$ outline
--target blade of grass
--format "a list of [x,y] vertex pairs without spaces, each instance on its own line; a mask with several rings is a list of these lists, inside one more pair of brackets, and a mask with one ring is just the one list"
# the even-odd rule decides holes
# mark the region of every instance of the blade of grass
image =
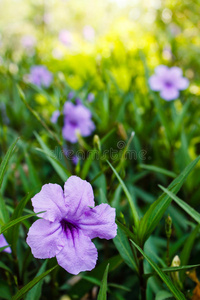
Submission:
[[[164,214],[166,210],[169,206],[172,200],[169,196],[164,193],[149,207],[149,209],[148,210],[143,217],[140,222],[140,225],[138,229],[138,239],[140,243],[140,246],[143,246],[145,242],[149,237],[160,221]],[[200,157],[199,155],[197,158],[188,165],[176,179],[174,179],[172,183],[168,186],[168,190],[173,191],[173,193],[177,193],[190,173],[199,161]]]
[[39,282],[46,276],[55,269],[58,265],[57,265],[52,268],[48,270],[42,274],[36,277],[21,289],[12,297],[12,300],[18,300],[20,299],[30,290]]
[[0,170],[0,189],[3,181],[3,180],[6,169],[9,161],[11,157],[14,152],[15,147],[19,139],[19,137],[18,137],[15,142],[12,143],[7,152],[2,162],[1,161]]
[[130,206],[134,222],[135,227],[137,228],[139,223],[139,217],[137,213],[137,211],[135,207],[131,196],[128,190],[123,181],[115,169],[108,160],[107,162],[109,165],[111,169],[112,169],[121,185],[124,192],[126,196]]
[[161,279],[167,286],[177,300],[186,300],[186,299],[180,290],[177,289],[167,275],[151,260],[144,252],[135,242],[131,240],[132,243],[148,262],[155,271],[157,274]]
[[178,197],[173,193],[167,189],[160,185],[158,185],[161,189],[173,199],[183,210],[193,218],[196,222],[200,224],[200,214],[194,209],[185,202]]
[[100,289],[97,299],[98,300],[106,300],[107,298],[107,280],[108,274],[109,264],[108,264],[104,273]]

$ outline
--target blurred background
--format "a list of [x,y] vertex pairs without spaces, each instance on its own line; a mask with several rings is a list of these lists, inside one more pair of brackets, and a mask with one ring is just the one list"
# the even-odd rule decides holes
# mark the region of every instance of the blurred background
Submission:
[[[62,148],[87,151],[95,148],[93,135],[97,134],[101,143],[102,151],[116,148],[119,153],[118,141],[128,142],[132,132],[136,133],[128,148],[137,152],[145,151],[145,158],[127,159],[106,157],[101,161],[93,159],[80,160],[77,166],[69,162],[70,172],[90,181],[94,189],[96,204],[107,200],[117,210],[117,218],[124,217],[129,225],[130,216],[127,201],[118,182],[104,160],[109,159],[121,176],[133,197],[139,216],[142,216],[161,193],[158,184],[166,186],[194,159],[200,154],[200,112],[199,108],[200,84],[200,0],[43,0],[0,0],[0,153],[4,156],[10,144],[19,136],[18,151],[12,159],[2,189],[10,215],[19,201],[32,189],[36,194],[44,183],[54,182],[63,185],[68,165],[57,154]],[[81,99],[82,103],[90,109],[96,129],[91,136],[76,144],[71,145],[62,138],[63,114],[63,104],[70,99],[70,92],[74,93],[73,100]],[[160,63],[169,67],[177,66],[183,70],[183,75],[191,82],[187,90],[181,91],[179,99],[168,102],[160,98],[158,93],[150,91],[148,79]],[[25,241],[26,234],[31,222],[24,222],[25,226],[20,232],[16,253],[20,258],[18,263],[15,259],[15,269],[19,269],[22,275],[20,284],[24,285],[33,278],[40,265],[39,260],[34,260]],[[175,205],[171,205],[167,212],[173,218],[173,247],[170,258],[180,254],[194,225],[185,213]],[[110,299],[137,299],[139,287],[136,275],[124,263],[117,261],[111,279],[116,283],[122,284],[131,290],[116,292]],[[152,237],[146,242],[148,255],[158,263],[165,260],[166,251],[164,217]],[[196,167],[180,192],[180,197],[198,211],[200,207],[199,194],[200,168]],[[29,82],[31,67],[43,64],[52,73],[53,81],[48,87],[38,87]],[[64,281],[71,277],[63,270],[59,270],[59,284],[60,290],[56,292],[61,296],[65,290],[71,295],[78,293],[77,299],[81,299],[91,288],[86,286],[87,280],[71,289]],[[110,240],[110,244],[98,242],[99,264],[107,258],[117,255],[118,251]],[[154,300],[155,296],[163,287],[162,282],[155,278],[149,280],[148,293],[148,300]],[[197,264],[200,250],[200,244],[196,243],[184,263]],[[51,121],[52,115],[57,109],[62,113],[55,124]],[[47,279],[45,287],[44,299],[50,299],[51,295]],[[23,103],[20,98],[17,86],[23,90],[26,99]],[[57,157],[59,168],[49,157],[53,152]],[[100,270],[95,271],[101,281],[105,267]],[[185,286],[185,291],[194,287],[188,280]],[[57,138],[53,139],[48,126]],[[33,211],[30,203],[27,212]],[[25,250],[29,259],[23,257]],[[151,271],[147,263],[146,270]],[[53,299],[59,299],[57,294]],[[3,286],[7,286],[6,279]]]

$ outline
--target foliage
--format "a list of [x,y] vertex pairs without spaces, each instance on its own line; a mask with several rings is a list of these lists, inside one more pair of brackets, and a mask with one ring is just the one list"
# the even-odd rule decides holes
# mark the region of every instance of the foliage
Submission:
[[[191,278],[191,268],[195,268],[199,276],[199,242],[200,217],[199,212],[200,203],[199,184],[200,173],[199,160],[200,151],[199,124],[200,113],[198,108],[200,91],[198,70],[200,66],[199,50],[199,0],[195,4],[188,0],[164,1],[143,1],[139,4],[130,3],[123,7],[117,7],[115,1],[101,0],[47,1],[8,1],[2,0],[0,4],[0,178],[0,228],[12,250],[11,254],[4,252],[5,248],[0,248],[0,290],[2,299],[63,299],[67,296],[71,299],[80,299],[85,296],[89,299],[148,299],[191,299],[195,285]],[[54,258],[44,261],[34,258],[26,242],[28,229],[37,217],[33,212],[30,199],[38,192],[45,183],[56,183],[62,186],[70,175],[76,175],[90,182],[94,190],[96,204],[107,203],[116,209],[116,222],[118,226],[118,234],[113,241],[95,240],[99,255],[97,266],[94,270],[73,276],[57,266]],[[91,112],[96,129],[92,135],[84,138],[79,135],[77,143],[71,144],[62,138],[64,102],[69,101],[69,92],[74,92],[73,102],[78,97]],[[157,93],[150,90],[148,80],[155,67],[161,64],[180,67],[190,82],[189,88],[181,93],[178,99],[168,102],[161,99]],[[30,68],[35,65],[45,65],[53,74],[53,83],[48,87],[38,87],[27,81]],[[58,35],[62,28],[68,28],[73,35],[73,44],[68,48],[59,42]],[[29,51],[21,46],[21,38],[30,32],[37,40],[36,45]],[[91,42],[83,38],[82,28],[89,23],[95,28],[95,38]],[[165,219],[169,214],[172,219],[172,233],[168,240],[165,230]],[[51,123],[52,113],[57,110],[61,111],[57,123]],[[68,155],[68,151],[80,158],[76,165]],[[180,266],[173,265],[173,259],[177,254],[180,258]],[[94,101],[88,101],[88,93],[94,93]],[[15,14],[16,23],[8,23],[7,16],[13,19]]]

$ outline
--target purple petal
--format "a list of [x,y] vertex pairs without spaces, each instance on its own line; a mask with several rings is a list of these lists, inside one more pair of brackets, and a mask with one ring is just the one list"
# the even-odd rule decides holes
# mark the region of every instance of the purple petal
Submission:
[[189,85],[189,80],[186,78],[182,77],[178,79],[177,79],[175,84],[176,86],[179,90],[183,90],[187,89],[187,88]]
[[64,242],[62,238],[62,229],[61,224],[57,222],[53,222],[53,223],[46,220],[40,219],[36,221],[35,221],[29,230],[26,242],[31,248],[32,253],[35,258],[45,259],[46,258],[51,258],[55,256],[60,252],[64,245]]
[[150,88],[154,91],[159,91],[163,89],[164,83],[163,85],[163,80],[158,76],[156,75],[154,75],[149,78],[149,82]]
[[52,114],[51,121],[52,123],[56,123],[58,119],[59,115],[60,117],[60,112],[58,110],[54,111],[54,113]]
[[75,107],[73,103],[68,101],[66,102],[65,102],[63,111],[64,115],[69,115],[73,114],[74,108]]
[[61,251],[56,255],[57,260],[59,265],[62,267],[68,272],[75,275],[83,271],[90,271],[95,267],[97,258],[97,250],[95,246],[92,242],[90,238],[84,235],[81,231],[76,228],[74,228],[67,231],[63,236],[64,241],[65,245]]
[[42,187],[41,191],[34,196],[31,200],[32,200],[32,204],[34,208],[34,212],[37,213],[43,211],[47,211],[38,215],[43,218],[52,222],[56,220],[61,220],[64,213],[63,208],[64,210],[64,204],[63,191],[60,185],[49,183],[51,184],[46,184]]
[[76,143],[78,140],[77,133],[79,130],[79,129],[73,126],[69,123],[66,123],[63,128],[62,131],[63,138],[68,141],[72,143]]
[[161,98],[162,98],[167,101],[173,100],[178,98],[179,94],[179,92],[176,88],[172,87],[171,88],[167,88],[163,89],[160,93]]
[[160,76],[158,77],[162,76],[160,77],[166,77],[164,76],[168,73],[169,69],[167,66],[163,65],[159,65],[159,66],[155,68],[155,71],[156,75]]
[[77,142],[78,138],[77,137],[77,131],[79,131],[81,136],[85,137],[90,135],[91,133],[95,128],[95,126],[91,119],[92,116],[90,110],[86,107],[81,104],[74,105],[74,104],[70,102],[66,102],[64,106],[64,126],[62,132],[64,138],[72,143],[73,143]]
[[171,75],[173,78],[177,78],[181,77],[183,72],[182,71],[179,67],[173,67],[169,69],[169,71]]
[[81,136],[86,137],[90,135],[91,133],[95,128],[95,126],[92,120],[89,119],[89,120],[82,121],[79,126],[79,128]]
[[90,110],[86,107],[80,104],[76,106],[75,109],[75,113],[78,118],[80,118],[80,120],[86,120],[90,118],[91,118],[92,115],[91,114]]
[[76,176],[71,176],[66,182],[64,186],[64,193],[65,205],[67,208],[67,212],[66,219],[71,220],[71,221],[78,220],[80,217],[88,207],[89,206],[94,207],[94,197],[92,187],[87,181],[83,180]]
[[[0,237],[0,248],[3,247],[8,246],[8,244],[3,234],[1,234]],[[2,251],[9,253],[11,253],[11,248],[9,247],[6,248]]]
[[107,204],[102,204],[93,208],[89,208],[83,215],[80,220],[78,224],[79,228],[83,231],[84,234],[88,236],[92,239],[98,237],[100,238],[111,239],[115,237],[117,233],[117,226],[115,223],[115,209],[111,207]]

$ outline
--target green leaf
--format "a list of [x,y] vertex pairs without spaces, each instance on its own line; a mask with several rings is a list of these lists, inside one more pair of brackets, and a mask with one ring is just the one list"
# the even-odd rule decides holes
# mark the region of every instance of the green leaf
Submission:
[[119,227],[123,230],[126,235],[127,236],[134,240],[134,242],[136,238],[134,234],[135,233],[133,233],[125,226],[117,220],[116,219],[116,223],[118,226]]
[[43,212],[38,212],[40,213],[34,213],[23,216],[13,220],[4,225],[1,226],[0,233],[1,234],[7,230],[11,228],[21,222],[33,216],[37,216],[39,214]]
[[174,296],[170,293],[164,290],[160,291],[156,294],[156,296],[155,300],[163,300],[168,299],[173,297]]
[[2,252],[7,248],[11,246],[9,245],[5,245],[7,246],[0,247],[0,252]]
[[175,201],[181,208],[193,218],[196,222],[200,224],[200,214],[194,209],[185,202],[178,197],[173,193],[172,192],[167,190],[167,189],[160,185],[158,186]]
[[108,274],[109,264],[108,264],[104,273],[101,285],[97,299],[98,300],[106,300],[107,298],[107,280]]
[[14,149],[19,139],[18,137],[15,142],[12,143],[7,152],[2,162],[1,161],[0,170],[0,189],[3,181],[3,180],[6,169],[9,161],[11,157],[14,152]]
[[48,270],[42,274],[36,277],[21,289],[15,294],[16,295],[12,297],[12,300],[16,300],[20,299],[30,290],[39,282],[46,276],[55,269],[58,265],[57,265],[52,268]]
[[[26,300],[39,300],[41,295],[43,280],[45,278],[42,278],[28,293],[26,297]],[[46,267],[48,260],[46,260],[41,267],[36,275],[36,277],[37,277],[43,274],[46,268]]]
[[[196,226],[196,227],[189,236],[185,242],[183,249],[180,255],[181,264],[186,265],[188,263],[191,253],[195,240],[200,229],[200,224]],[[185,274],[183,271],[180,275],[180,276],[183,282],[184,276],[185,278]]]
[[[190,265],[175,267],[169,267],[160,269],[162,270],[162,271],[167,273],[174,272],[178,272],[183,271],[194,268],[200,267],[200,264],[195,264],[197,265]],[[148,273],[143,276],[146,278],[150,278],[150,277],[155,275],[155,273]]]
[[107,162],[109,165],[111,169],[112,169],[120,183],[125,194],[129,203],[131,210],[135,226],[137,229],[139,222],[139,217],[135,207],[131,196],[128,190],[123,181],[115,169],[110,163],[108,160]]
[[97,149],[93,149],[87,153],[89,153],[89,155],[85,162],[84,161],[84,165],[81,173],[81,178],[84,179],[85,179],[88,174],[90,167],[92,164],[94,160],[96,155],[97,155],[97,157],[100,155],[98,150]]
[[[150,207],[143,217],[140,222],[140,225],[138,229],[138,239],[140,243],[142,246],[149,237],[160,221],[166,210],[170,204],[172,200],[169,196],[164,193],[150,206]],[[198,162],[200,158],[200,156],[197,157],[197,158],[188,165],[176,179],[174,179],[172,183],[168,186],[168,190],[172,191],[176,194],[180,189],[186,179]]]
[[[103,276],[107,264],[109,264],[109,272],[116,270],[117,267],[122,264],[123,261],[120,255],[116,255],[118,256],[114,256],[109,259],[105,261],[104,261],[89,273],[90,277],[96,278],[97,280],[101,280],[101,279]],[[70,290],[69,292],[69,296],[71,296],[71,298],[81,299],[88,291],[92,289],[93,285],[94,284],[88,281],[83,278],[75,284]]]
[[48,159],[52,166],[60,177],[64,182],[68,179],[69,176],[71,176],[70,172],[60,163],[56,157],[54,157],[52,152],[48,147],[43,141],[37,133],[36,132],[34,133],[40,145],[44,151],[46,155],[47,159]]
[[42,119],[38,113],[33,109],[32,108],[28,103],[26,100],[25,96],[22,90],[18,85],[17,87],[20,98],[26,106],[27,108],[33,115],[41,124],[54,139],[61,147],[61,143],[60,141],[56,135],[47,125]]
[[11,275],[13,273],[10,268],[1,261],[0,262],[0,268],[1,268],[9,272],[10,272]]
[[186,299],[180,290],[177,289],[167,275],[151,260],[144,252],[135,242],[131,240],[131,241],[133,244],[137,249],[144,257],[149,263],[154,270],[155,270],[157,274],[163,281],[167,286],[177,300],[186,300]]
[[149,165],[141,164],[139,166],[144,169],[159,173],[163,174],[170,177],[174,178],[178,175],[173,172],[167,170],[163,168],[158,167],[153,165]]
[[117,235],[113,240],[114,243],[116,247],[123,259],[126,264],[133,270],[138,270],[133,254],[131,247],[127,238],[124,232],[118,226]]
[[[10,219],[10,221],[13,221],[21,217],[24,209],[26,205],[32,196],[33,194],[33,192],[30,192],[21,200],[15,209]],[[10,230],[8,233],[8,237],[11,242],[12,246],[12,251],[14,248],[14,252],[15,251],[18,238],[20,223],[20,221],[17,225],[16,223],[14,227],[11,232]]]
[[7,207],[5,202],[2,196],[0,194],[0,219],[3,223],[7,223],[9,220],[9,215]]

